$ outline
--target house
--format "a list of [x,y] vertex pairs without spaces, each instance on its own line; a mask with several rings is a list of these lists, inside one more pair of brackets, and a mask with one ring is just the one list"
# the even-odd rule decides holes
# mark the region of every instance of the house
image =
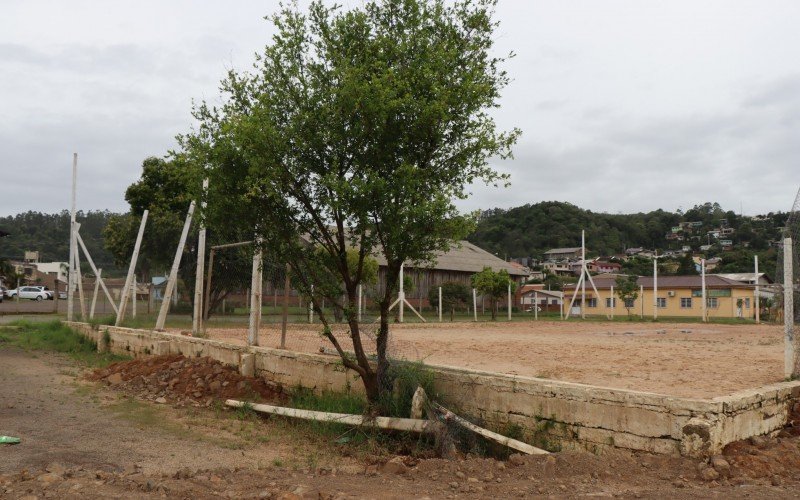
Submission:
[[626,255],[629,256],[634,256],[639,254],[645,250],[641,247],[633,247],[625,250]]
[[[636,280],[642,293],[634,300],[628,303],[632,314],[644,316],[652,316],[657,306],[658,316],[671,317],[702,317],[702,280],[701,276],[659,276],[657,295],[654,295],[653,277],[640,277]],[[709,318],[755,318],[755,298],[753,286],[717,275],[706,275],[706,292],[707,314]],[[597,276],[594,280],[599,296],[588,286],[586,290],[586,314],[609,315],[627,315],[625,304],[617,296],[611,297],[611,287],[616,285],[615,279]],[[575,285],[566,285],[564,289],[566,308],[575,292]],[[575,306],[580,310],[580,291],[576,296]]]
[[588,264],[587,266],[590,272],[597,273],[618,273],[621,269],[621,264],[615,262],[601,261],[595,261]]
[[719,243],[723,250],[730,250],[733,246],[733,241],[729,239],[721,239],[720,238]]
[[56,279],[63,282],[67,282],[68,276],[69,266],[67,262],[42,262],[40,263],[36,263],[37,270],[43,273],[56,276]]
[[563,292],[557,291],[546,290],[542,289],[530,289],[518,294],[518,305],[524,311],[532,311],[534,307],[538,307],[538,312],[553,311],[558,311],[562,308],[563,300]]
[[[495,271],[505,270],[517,284],[521,284],[530,276],[528,271],[518,267],[467,241],[461,241],[452,245],[449,250],[437,254],[431,264],[415,266],[412,262],[407,262],[404,267],[404,273],[411,279],[413,284],[412,289],[406,291],[406,297],[413,300],[414,305],[426,303],[430,289],[444,282],[456,282],[471,286],[471,279],[473,275],[488,267]],[[381,294],[385,286],[387,269],[385,257],[381,254],[375,256],[379,266],[377,292]]]
[[572,275],[573,273],[572,269],[569,261],[561,261],[559,262],[553,261],[551,262],[544,262],[542,265],[543,269],[548,273],[560,276],[565,276]]
[[581,258],[582,252],[582,247],[567,247],[565,248],[555,248],[544,252],[545,261],[573,260]]
[[773,299],[777,293],[772,286],[774,282],[770,276],[765,273],[736,273],[721,273],[715,275],[717,276],[745,284],[750,285],[755,289],[755,284],[760,286],[758,296],[761,298]]

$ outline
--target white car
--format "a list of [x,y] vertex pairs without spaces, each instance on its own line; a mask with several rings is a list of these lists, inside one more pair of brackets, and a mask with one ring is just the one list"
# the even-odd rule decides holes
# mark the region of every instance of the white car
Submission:
[[45,287],[25,286],[17,289],[9,290],[7,293],[9,298],[14,298],[18,293],[20,299],[27,299],[40,301],[43,300],[48,300],[50,297],[47,291],[43,289]]
[[49,289],[48,287],[40,285],[33,285],[32,288],[36,288],[43,292],[47,294],[47,299],[52,300],[54,299],[54,292],[50,290]]

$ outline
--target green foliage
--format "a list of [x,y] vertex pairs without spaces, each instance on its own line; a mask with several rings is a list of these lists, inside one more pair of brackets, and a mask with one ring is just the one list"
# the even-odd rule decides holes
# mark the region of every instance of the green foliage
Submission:
[[[788,214],[780,212],[754,217],[742,217],[730,211],[725,211],[716,203],[706,203],[695,206],[684,213],[659,210],[645,213],[613,214],[592,212],[564,202],[550,201],[508,209],[493,209],[482,212],[476,229],[467,239],[490,252],[506,253],[510,256],[542,258],[543,252],[551,248],[579,246],[581,229],[586,230],[588,256],[613,255],[631,247],[640,247],[663,250],[672,249],[676,250],[687,244],[694,250],[707,243],[707,231],[720,227],[723,219],[736,231],[730,236],[736,249],[742,249],[746,243],[751,251],[768,252],[770,241],[780,237],[780,228],[785,225]],[[684,241],[667,240],[665,235],[681,222],[701,222],[701,226],[684,233]],[[738,261],[736,272],[752,271],[752,257],[748,268]],[[626,272],[643,274],[629,267]]]
[[[68,261],[69,251],[69,238],[70,216],[67,210],[54,214],[47,214],[31,211],[12,216],[0,217],[0,229],[10,233],[7,237],[0,238],[0,259],[23,260],[25,250],[40,252],[40,261]],[[118,271],[114,265],[114,257],[105,249],[102,233],[109,221],[116,214],[106,211],[77,211],[76,216],[77,222],[81,223],[80,233],[97,266],[103,269],[103,276],[114,276]],[[84,271],[89,271],[88,263],[82,258],[82,267]],[[9,277],[8,270],[0,269],[0,274]]]
[[[442,307],[443,311],[450,311],[450,320],[453,321],[455,309],[464,307],[470,302],[470,290],[468,286],[462,283],[456,282],[445,282],[440,285],[442,290]],[[430,287],[428,299],[430,304],[434,304],[438,305],[439,295],[439,287]]]
[[486,267],[480,272],[472,276],[472,285],[479,292],[484,295],[488,295],[492,300],[492,319],[496,320],[497,301],[508,294],[510,284],[512,295],[516,289],[516,283],[511,279],[507,270],[503,269],[498,272],[493,271],[490,267]]
[[434,372],[419,362],[403,362],[391,364],[389,375],[393,388],[391,392],[384,393],[382,407],[386,409],[389,416],[409,418],[413,396],[418,387],[422,387],[429,399],[435,400],[439,399],[434,387]]
[[623,303],[625,305],[628,315],[629,320],[631,316],[631,307],[627,306],[632,303],[639,297],[639,288],[636,275],[618,275],[615,281],[615,293]]
[[128,357],[105,353],[97,353],[97,346],[92,340],[76,332],[59,321],[41,322],[18,321],[11,324],[19,328],[11,330],[0,330],[0,347],[4,344],[9,344],[27,350],[51,351],[69,354],[73,358],[89,366],[105,366],[117,361],[128,359]]
[[[180,138],[182,151],[175,157],[204,167],[210,183],[206,216],[209,221],[223,219],[255,232],[265,246],[300,274],[293,284],[308,296],[314,282],[313,303],[342,301],[335,287],[324,284],[330,268],[336,269],[335,284],[343,287],[348,303],[354,303],[366,255],[381,254],[386,260],[386,287],[378,301],[382,309],[378,346],[377,373],[356,341],[355,361],[345,356],[342,363],[362,376],[370,400],[376,402],[387,381],[388,307],[402,262],[426,262],[468,233],[472,220],[461,215],[452,200],[466,198],[473,182],[500,183],[507,179],[489,166],[489,157],[507,158],[520,132],[499,132],[489,110],[498,106],[500,93],[510,79],[500,67],[505,59],[491,55],[496,24],[491,18],[495,1],[408,0],[403,2],[371,1],[350,10],[313,1],[306,12],[290,3],[271,18],[277,31],[250,73],[231,72],[222,83],[223,103],[219,108],[203,104],[194,111],[200,125],[196,131]],[[350,248],[359,252],[354,269],[347,253]],[[315,248],[322,248],[331,260],[320,262]],[[351,336],[359,338],[358,325],[351,325]],[[328,323],[325,313],[318,311],[321,322]]]

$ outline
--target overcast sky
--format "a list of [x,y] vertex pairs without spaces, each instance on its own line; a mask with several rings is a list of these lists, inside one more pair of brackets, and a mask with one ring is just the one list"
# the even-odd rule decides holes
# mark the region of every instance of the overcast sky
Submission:
[[[495,167],[512,175],[509,189],[474,188],[474,197],[459,205],[464,209],[516,206],[546,200],[568,201],[593,210],[613,213],[684,208],[706,201],[718,201],[726,208],[751,214],[790,209],[800,180],[800,1],[551,1],[499,0],[497,50],[518,54],[506,66],[513,79],[495,116],[502,128],[519,127],[523,132],[513,161],[497,162]],[[262,18],[278,8],[274,1],[201,2],[184,0],[84,1],[3,0],[0,22],[0,216],[31,210],[50,212],[68,208],[72,152],[79,152],[78,209],[127,210],[123,190],[139,176],[143,158],[162,155],[175,146],[174,136],[191,128],[191,100],[217,100],[219,81],[227,69],[249,69],[255,53],[268,41],[273,28]],[[359,1],[343,1],[344,6],[361,5]]]

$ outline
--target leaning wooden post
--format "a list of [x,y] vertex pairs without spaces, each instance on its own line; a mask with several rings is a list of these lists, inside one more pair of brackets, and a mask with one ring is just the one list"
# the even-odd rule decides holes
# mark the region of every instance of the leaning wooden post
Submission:
[[442,322],[442,286],[438,287],[438,310],[439,322]]
[[[184,249],[195,208],[195,203],[193,200],[190,204],[184,226],[182,232],[165,289],[155,329],[160,331],[164,329],[166,318],[174,292],[176,286],[178,270]],[[119,312],[123,312],[121,307]]]
[[[73,153],[72,180],[71,202],[70,223],[69,261],[70,270],[69,268],[67,295],[67,321],[73,321],[74,317],[74,292],[76,285],[75,255],[77,252],[75,233],[76,215],[76,194],[77,172],[77,153]],[[17,283],[17,289],[19,289],[19,283]],[[19,294],[17,294],[17,303],[18,299]]]
[[248,345],[259,346],[259,341],[258,337],[261,319],[261,295],[263,271],[262,268],[262,252],[260,247],[260,243],[258,240],[254,243],[256,248],[253,256],[252,269],[250,300],[250,310],[248,334]]
[[[200,228],[198,238],[197,258],[194,293],[192,333],[196,336],[203,330],[202,326],[203,318],[203,278],[205,262],[206,234],[206,228],[204,223]],[[208,179],[203,180],[203,197],[208,190]],[[204,198],[201,204],[201,210],[205,210],[206,202]]]
[[149,213],[149,209],[143,212],[142,218],[133,251],[125,283],[123,287],[122,294],[120,301],[120,305],[117,311],[117,317],[115,322],[115,326],[119,326],[123,319],[125,314],[130,286],[132,282],[139,253],[143,236],[144,230]]
[[92,299],[89,316],[90,320],[94,318],[95,311],[100,282],[102,269],[98,269],[96,273],[96,277],[94,289]]
[[284,293],[283,300],[282,323],[280,349],[286,349],[285,345],[288,321],[288,312],[290,293],[291,282],[290,280],[291,266],[287,263],[285,267]]
[[99,283],[113,309],[115,314],[117,313],[117,307],[105,283],[100,274],[100,270],[96,266],[79,232],[76,232],[76,239],[88,262],[95,275],[99,277]]
[[800,376],[800,366],[798,366],[798,350],[795,344],[795,338],[793,329],[794,319],[794,285],[793,262],[793,243],[791,238],[785,238],[783,245],[783,269],[784,273],[783,280],[784,312],[784,326],[785,376],[788,380]]

